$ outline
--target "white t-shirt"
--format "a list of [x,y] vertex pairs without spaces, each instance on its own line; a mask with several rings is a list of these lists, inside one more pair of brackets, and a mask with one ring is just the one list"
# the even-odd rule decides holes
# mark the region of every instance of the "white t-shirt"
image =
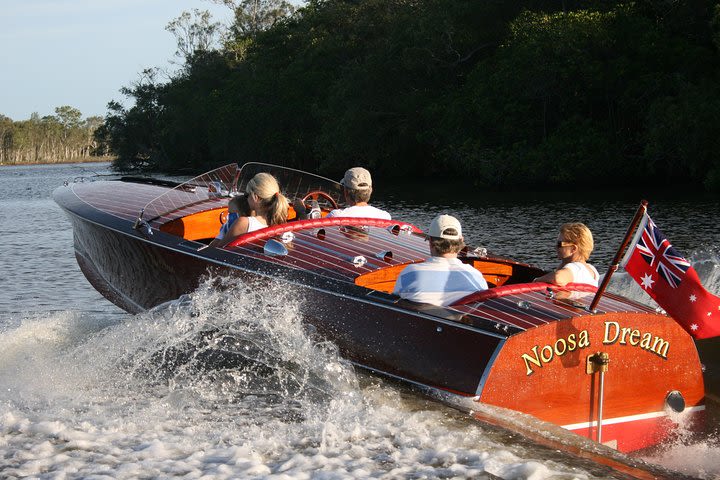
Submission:
[[422,263],[411,264],[404,268],[398,277],[393,293],[405,299],[442,306],[448,305],[472,293],[487,289],[488,285],[481,272],[469,265],[462,263],[458,258],[431,257]]
[[366,218],[391,219],[391,215],[385,211],[370,205],[363,206],[353,206],[342,209],[336,209],[329,212],[327,217],[355,217]]
[[572,262],[565,265],[563,268],[569,269],[572,273],[573,277],[572,283],[589,284],[598,287],[599,281],[599,274],[594,266],[581,262]]

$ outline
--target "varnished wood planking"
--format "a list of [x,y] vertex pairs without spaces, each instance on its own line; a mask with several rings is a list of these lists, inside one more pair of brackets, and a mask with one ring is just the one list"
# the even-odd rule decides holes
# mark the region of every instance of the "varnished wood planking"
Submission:
[[[599,351],[606,352],[610,355],[609,369],[605,377],[605,418],[621,417],[663,410],[665,397],[670,390],[680,390],[688,406],[701,405],[704,397],[704,389],[698,356],[693,340],[671,318],[647,314],[613,314],[580,317],[535,328],[509,338],[494,364],[482,392],[481,401],[508,408],[522,411],[561,425],[595,420],[597,413],[598,375],[585,374],[586,357]],[[666,359],[648,350],[625,343],[603,344],[606,322],[616,322],[622,327],[630,327],[670,342]],[[583,330],[589,333],[590,347],[578,348],[561,356],[554,355],[553,360],[538,367],[530,363],[533,373],[528,376],[523,354],[532,354],[534,346],[539,351],[546,345],[554,345],[558,338],[566,339],[572,334],[578,336]]]

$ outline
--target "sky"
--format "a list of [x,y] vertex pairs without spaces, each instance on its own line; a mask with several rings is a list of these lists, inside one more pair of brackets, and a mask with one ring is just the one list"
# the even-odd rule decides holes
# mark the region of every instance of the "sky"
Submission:
[[205,0],[0,0],[0,113],[16,121],[29,119],[34,112],[42,116],[55,114],[55,108],[67,105],[78,109],[84,118],[106,115],[108,101],[115,100],[127,106],[128,100],[118,91],[124,86],[130,86],[145,68],[158,67],[171,71],[176,68],[169,62],[175,58],[176,44],[174,36],[165,30],[165,26],[183,12],[194,9],[209,10],[215,21],[228,22],[231,17],[230,9]]

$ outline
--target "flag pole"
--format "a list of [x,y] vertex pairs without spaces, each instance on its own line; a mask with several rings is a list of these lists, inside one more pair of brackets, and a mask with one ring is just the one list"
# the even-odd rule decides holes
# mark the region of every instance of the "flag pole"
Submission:
[[640,204],[631,223],[628,228],[623,240],[601,284],[598,289],[596,294],[588,308],[590,312],[595,312],[595,308],[606,289],[613,273],[618,270],[620,261],[623,255],[624,251],[631,239],[634,231],[640,221],[647,210],[648,200],[641,200]]

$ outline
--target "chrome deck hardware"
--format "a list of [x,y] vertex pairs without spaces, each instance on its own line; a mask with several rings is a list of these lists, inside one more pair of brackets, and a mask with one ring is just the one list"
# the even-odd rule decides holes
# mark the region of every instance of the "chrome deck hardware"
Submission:
[[586,372],[591,375],[599,372],[598,409],[597,432],[597,442],[602,444],[602,427],[603,417],[604,395],[604,378],[605,374],[608,370],[610,361],[608,352],[596,352],[596,353],[587,357],[586,364]]
[[352,260],[353,265],[357,268],[359,268],[363,266],[367,263],[367,259],[363,256],[359,255],[360,256],[355,256]]
[[283,243],[274,239],[268,239],[263,248],[263,253],[270,256],[284,256],[288,255],[288,250]]

